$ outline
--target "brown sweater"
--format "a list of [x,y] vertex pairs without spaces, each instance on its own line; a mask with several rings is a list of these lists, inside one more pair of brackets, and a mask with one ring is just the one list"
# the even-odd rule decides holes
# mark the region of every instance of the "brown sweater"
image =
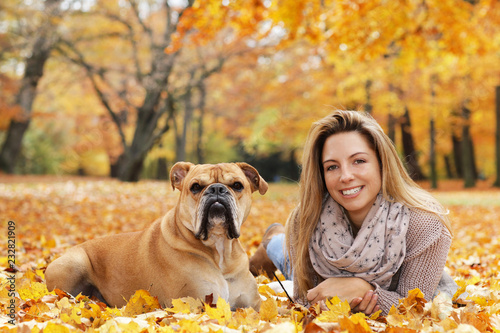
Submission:
[[407,296],[409,291],[418,287],[424,293],[424,297],[428,300],[432,299],[442,275],[450,246],[452,241],[452,237],[449,231],[435,215],[416,211],[412,211],[410,217],[410,222],[406,237],[406,245],[407,247],[406,256],[400,269],[400,274],[398,283],[395,291],[382,290],[377,284],[375,292],[379,295],[378,303],[384,315],[388,313],[392,305],[398,306],[398,300]]
[[[396,286],[395,291],[384,290],[375,284],[375,292],[379,295],[378,304],[380,307],[383,315],[387,315],[392,305],[397,306],[399,299],[405,298],[410,290],[418,288],[423,292],[426,299],[430,300],[433,296],[443,273],[444,268],[451,243],[452,237],[449,231],[436,215],[421,211],[416,211],[412,210],[410,214],[410,221],[406,237],[406,255],[399,272],[399,279],[395,278]],[[311,275],[316,275],[313,279],[314,285],[320,284],[321,278],[316,274]],[[294,280],[295,295],[298,295],[297,284]],[[296,299],[302,303],[307,303],[307,300]],[[292,256],[294,255],[293,249],[291,250]]]

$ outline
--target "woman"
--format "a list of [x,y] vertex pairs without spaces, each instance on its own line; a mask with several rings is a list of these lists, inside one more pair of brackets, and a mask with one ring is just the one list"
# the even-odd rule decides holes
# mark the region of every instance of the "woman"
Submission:
[[[438,290],[453,295],[454,282],[443,270],[452,238],[450,223],[442,206],[429,194],[412,181],[399,158],[392,143],[375,120],[366,114],[354,111],[336,111],[312,125],[304,147],[299,194],[300,201],[287,222],[285,234],[287,253],[283,252],[283,228],[278,225],[270,226],[263,240],[264,252],[285,275],[294,275],[294,296],[298,302],[312,304],[324,301],[327,297],[336,296],[349,301],[353,310],[369,314],[381,309],[384,314],[412,289],[419,288],[428,299]],[[255,273],[264,261],[261,248],[251,260],[251,267]],[[294,274],[286,267],[287,257],[291,258],[290,265]]]

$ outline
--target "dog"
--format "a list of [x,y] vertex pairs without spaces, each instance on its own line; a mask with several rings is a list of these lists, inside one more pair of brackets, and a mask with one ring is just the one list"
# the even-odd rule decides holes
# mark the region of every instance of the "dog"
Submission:
[[252,193],[256,191],[263,195],[268,190],[268,184],[253,167],[245,163],[197,164],[178,162],[171,168],[170,177],[172,188],[181,191],[177,205],[143,231],[120,234],[90,240],[74,247],[48,265],[45,274],[48,290],[61,289],[75,296],[81,293],[90,297],[95,296],[110,306],[123,307],[136,290],[145,289],[158,298],[161,305],[167,307],[171,306],[171,300],[188,296],[203,300],[210,295],[223,298],[229,303],[232,309],[250,307],[259,310],[261,301],[256,282],[249,270],[248,257],[239,240],[241,226],[250,212]]

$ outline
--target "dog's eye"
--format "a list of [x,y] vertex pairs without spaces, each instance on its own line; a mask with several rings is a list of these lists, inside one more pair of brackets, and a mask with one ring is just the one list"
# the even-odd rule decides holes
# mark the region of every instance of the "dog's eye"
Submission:
[[198,194],[196,193],[202,192],[200,191],[204,188],[200,185],[201,184],[195,183],[191,186],[190,191],[194,194]]
[[244,188],[243,184],[239,182],[235,182],[232,186],[232,187],[234,190],[239,192],[243,190]]

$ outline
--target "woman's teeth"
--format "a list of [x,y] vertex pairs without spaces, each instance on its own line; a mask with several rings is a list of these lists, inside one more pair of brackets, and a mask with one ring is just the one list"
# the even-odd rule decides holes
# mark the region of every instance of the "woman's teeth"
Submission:
[[342,192],[343,195],[352,195],[358,193],[362,188],[362,186],[355,188],[349,190],[343,191]]

